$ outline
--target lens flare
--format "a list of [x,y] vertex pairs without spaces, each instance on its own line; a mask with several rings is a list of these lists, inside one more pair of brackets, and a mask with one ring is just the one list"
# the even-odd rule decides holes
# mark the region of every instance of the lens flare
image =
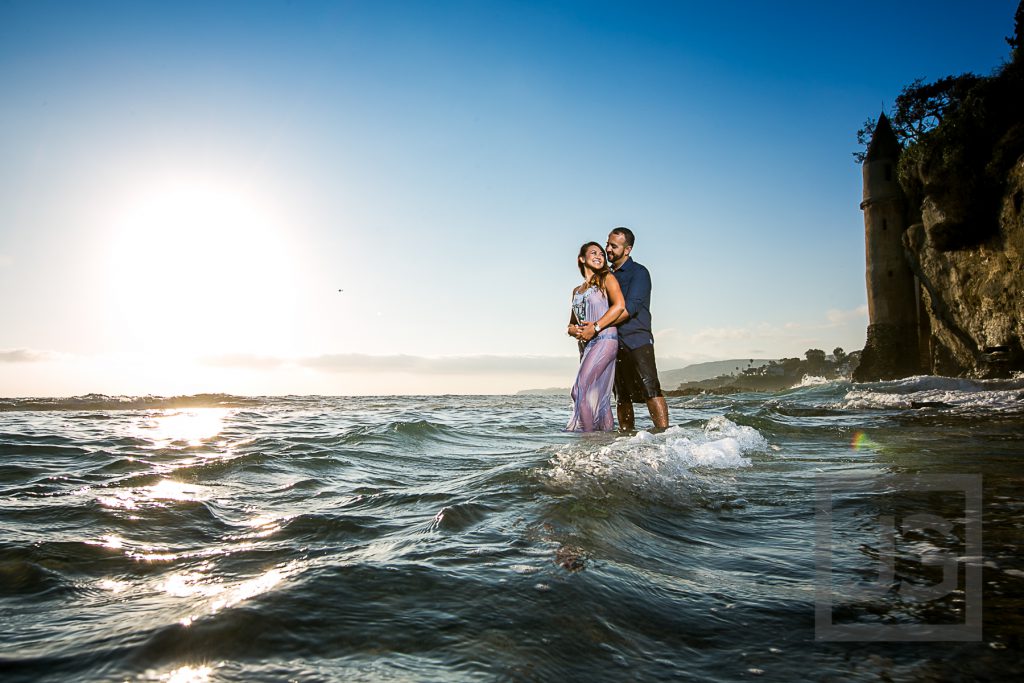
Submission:
[[869,451],[875,451],[879,450],[879,444],[873,440],[863,431],[857,431],[854,435],[851,441],[851,449],[856,452]]

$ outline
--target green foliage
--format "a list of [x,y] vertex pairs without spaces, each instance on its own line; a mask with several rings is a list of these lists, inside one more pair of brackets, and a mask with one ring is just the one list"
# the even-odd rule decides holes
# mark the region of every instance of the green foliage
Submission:
[[[897,97],[890,118],[890,123],[900,145],[905,148],[920,141],[926,134],[934,130],[949,116],[955,113],[962,105],[971,88],[981,79],[970,72],[956,76],[948,76],[928,84],[922,79],[917,79],[903,88]],[[857,132],[857,138],[864,150],[853,154],[858,163],[863,163],[878,120],[872,117],[867,119],[862,127]]]
[[1022,47],[1024,47],[1024,0],[1022,0],[1019,4],[1015,13],[1015,18],[1014,35],[1005,39],[1011,48],[1013,60],[1019,62],[1022,58]]
[[[956,118],[966,105],[974,105],[974,114],[978,114],[979,98],[975,97],[972,103],[972,93],[977,94],[976,87],[988,81],[999,79],[1021,63],[1024,43],[1024,0],[1020,1],[1014,15],[1014,35],[1005,39],[1011,49],[1012,62],[1001,69],[991,78],[980,77],[971,73],[945,77],[929,83],[919,78],[903,88],[895,101],[889,118],[897,139],[905,149],[923,140],[927,135],[941,126],[946,119]],[[857,140],[863,150],[852,153],[858,163],[863,163],[866,152],[878,120],[870,116],[857,132]]]
[[808,363],[813,365],[818,364],[822,364],[825,362],[826,356],[825,352],[820,349],[808,349],[805,353],[805,357]]
[[904,88],[896,99],[892,121],[893,128],[897,135],[905,145],[919,142],[926,134],[940,126],[947,117],[954,115],[963,105],[971,90],[980,79],[974,74],[967,73],[957,76],[948,76],[928,84],[922,79],[918,79]]
[[863,164],[866,158],[867,153],[867,149],[874,134],[875,129],[877,125],[877,120],[873,117],[869,117],[857,132],[856,135],[858,143],[863,149],[852,153],[857,164]]
[[990,77],[967,79],[949,90],[952,96],[938,124],[907,144],[898,164],[899,180],[912,205],[919,206],[925,194],[941,201],[946,212],[959,217],[961,225],[943,239],[942,248],[958,248],[978,243],[996,231],[998,226],[998,210],[1008,171],[1024,151],[1024,108],[1019,107],[1020,95],[1024,90],[1024,62],[1008,63]]

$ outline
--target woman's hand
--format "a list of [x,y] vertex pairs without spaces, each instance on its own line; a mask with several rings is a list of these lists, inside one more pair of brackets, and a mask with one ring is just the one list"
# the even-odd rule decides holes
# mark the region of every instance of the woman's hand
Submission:
[[567,330],[568,335],[575,338],[579,338],[581,328],[577,325],[573,324],[569,324]]

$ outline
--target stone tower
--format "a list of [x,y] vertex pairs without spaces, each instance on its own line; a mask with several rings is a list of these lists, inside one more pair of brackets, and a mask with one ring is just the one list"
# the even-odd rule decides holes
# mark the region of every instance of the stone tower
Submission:
[[863,200],[861,204],[865,219],[866,278],[869,321],[866,343],[860,364],[853,377],[857,381],[889,380],[920,373],[916,287],[914,275],[904,254],[903,235],[906,228],[906,202],[897,177],[897,165],[901,148],[887,117],[882,112],[875,128],[863,165]]

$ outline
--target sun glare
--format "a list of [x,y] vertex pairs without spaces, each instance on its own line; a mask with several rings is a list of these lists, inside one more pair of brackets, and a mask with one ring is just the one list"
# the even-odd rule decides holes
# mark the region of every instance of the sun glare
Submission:
[[176,442],[185,442],[192,446],[197,446],[220,433],[224,427],[224,419],[228,413],[227,409],[213,408],[197,408],[181,411],[164,411],[141,423],[133,431],[136,436],[150,439],[156,448],[165,448]]
[[294,308],[295,265],[283,219],[268,208],[266,200],[226,183],[202,182],[179,182],[152,188],[130,198],[116,215],[110,239],[103,246],[109,295],[105,300],[112,342],[138,350],[198,354],[232,352],[280,352],[289,348],[290,316]]

